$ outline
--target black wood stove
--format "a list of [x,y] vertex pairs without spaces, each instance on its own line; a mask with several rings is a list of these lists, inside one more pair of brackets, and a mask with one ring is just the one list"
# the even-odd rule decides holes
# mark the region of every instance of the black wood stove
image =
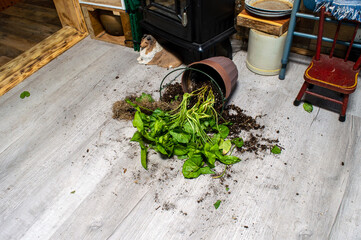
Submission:
[[186,64],[214,56],[222,56],[232,57],[232,48],[229,40],[229,36],[235,33],[234,24],[234,0],[142,0],[143,19],[141,25],[144,31],[153,35],[161,44],[174,50],[183,57],[183,60]]

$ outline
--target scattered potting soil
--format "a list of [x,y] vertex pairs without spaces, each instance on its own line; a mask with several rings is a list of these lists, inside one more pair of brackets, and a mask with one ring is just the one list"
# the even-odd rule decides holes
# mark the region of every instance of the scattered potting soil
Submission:
[[[213,85],[207,80],[202,80],[199,75],[196,81],[191,81],[191,91],[202,87],[206,85],[211,87],[216,99],[215,108],[218,112],[222,112],[221,114],[220,123],[229,122],[233,125],[228,126],[230,130],[229,137],[233,138],[240,137],[245,138],[245,132],[255,131],[264,129],[265,125],[261,125],[257,122],[257,118],[262,118],[262,115],[259,115],[254,118],[250,116],[245,114],[243,110],[239,107],[233,104],[228,105],[224,107],[223,112],[221,108],[223,103],[221,94],[217,87]],[[262,151],[270,150],[273,146],[279,142],[278,139],[268,139],[261,136],[263,135],[250,133],[248,139],[244,139],[244,145],[240,148],[236,149],[242,153],[245,152],[253,152],[257,154]],[[170,85],[165,89],[165,93],[166,94],[162,95],[162,101],[169,103],[173,103],[175,96],[183,96],[183,91],[182,87],[180,83],[175,83]],[[224,95],[225,94],[224,89],[222,89]]]
[[182,87],[180,83],[175,83],[167,86],[166,87],[162,93],[162,95],[161,99],[163,102],[170,103],[174,102],[175,100],[178,101],[182,101],[183,95],[184,93]]
[[[275,144],[279,143],[279,139],[271,139],[263,137],[261,133],[265,126],[258,123],[256,119],[264,117],[261,115],[254,117],[245,114],[241,108],[233,104],[229,104],[223,109],[219,123],[228,122],[233,123],[228,126],[230,130],[229,137],[233,138],[240,137],[244,138],[244,144],[241,148],[237,148],[238,151],[242,153],[247,152],[254,153],[257,155],[261,152],[270,151]],[[137,96],[129,96],[125,98],[140,106],[153,110],[159,108],[164,111],[169,111],[175,109],[179,104],[184,93],[181,85],[179,82],[170,84],[163,90],[161,101],[149,101],[148,97],[137,101]],[[113,104],[113,118],[117,119],[132,120],[136,111],[133,107],[124,100],[120,100]],[[218,104],[222,103],[219,91],[215,90],[214,93],[218,93]],[[197,86],[204,86],[205,82],[197,84]],[[221,112],[221,108],[218,107],[217,111]],[[151,114],[145,110],[142,109],[147,114]]]
[[[265,126],[256,121],[265,116],[263,115],[253,117],[246,114],[244,110],[233,104],[225,106],[219,119],[220,123],[225,122],[231,122],[232,124],[227,126],[230,130],[229,138],[243,137],[244,141],[244,145],[240,148],[236,148],[239,153],[247,152],[257,155],[261,152],[269,152],[274,145],[278,143],[278,139],[270,139],[262,136]],[[187,188],[177,193],[175,197],[170,197],[163,188],[165,185],[169,184],[169,179],[176,178],[179,172],[174,170],[175,166],[179,165],[175,160],[167,172],[163,170],[170,166],[160,168],[157,163],[153,163],[150,167],[148,183],[146,177],[140,173],[142,171],[133,172],[133,179],[136,184],[140,184],[149,183],[149,179],[156,179],[155,184],[158,184],[154,194],[154,201],[157,205],[155,211],[170,211],[176,213],[180,213],[182,217],[189,215],[178,206],[171,202],[182,197],[187,196],[188,192]],[[133,103],[152,110],[159,108],[164,111],[169,111],[175,109],[181,102],[183,95],[183,91],[180,83],[173,83],[166,87],[162,92],[162,97],[160,101],[149,101],[148,97],[137,101],[137,96],[129,96],[123,100],[115,102],[113,106],[113,118],[118,119],[133,120],[136,110],[124,100],[128,99]],[[220,184],[210,184],[204,193],[197,197],[196,201],[205,212],[200,216],[208,221],[208,211],[216,211],[213,205],[216,199],[222,199],[223,203],[227,205],[227,196],[232,194],[233,185],[237,185],[238,180],[233,177],[236,176],[232,165],[228,165],[223,172],[218,172],[216,178]],[[238,221],[237,215],[232,215],[232,221]],[[249,228],[246,224],[244,227]]]

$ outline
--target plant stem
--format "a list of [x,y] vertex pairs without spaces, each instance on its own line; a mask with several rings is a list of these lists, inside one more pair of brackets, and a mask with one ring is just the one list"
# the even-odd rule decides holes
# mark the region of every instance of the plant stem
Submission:
[[226,171],[227,167],[227,165],[226,165],[224,170],[221,175],[212,177],[213,179],[217,179],[223,177]]

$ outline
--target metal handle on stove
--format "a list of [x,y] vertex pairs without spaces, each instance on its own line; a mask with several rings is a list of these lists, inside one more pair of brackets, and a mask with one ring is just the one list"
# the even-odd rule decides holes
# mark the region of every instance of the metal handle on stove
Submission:
[[187,13],[185,10],[182,15],[182,19],[181,20],[183,27],[186,27],[188,23]]
[[187,10],[190,5],[191,4],[187,5],[188,6],[184,7],[182,15],[178,15],[179,20],[180,19],[183,26],[184,27],[186,27],[188,23],[188,21]]

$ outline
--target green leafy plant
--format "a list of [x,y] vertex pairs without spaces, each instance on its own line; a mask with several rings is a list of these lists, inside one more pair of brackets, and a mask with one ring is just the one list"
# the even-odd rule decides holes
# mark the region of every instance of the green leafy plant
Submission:
[[26,97],[30,97],[30,93],[28,91],[24,91],[20,94],[20,98],[23,99]]
[[[243,140],[239,139],[228,140],[229,128],[224,124],[218,124],[218,114],[214,108],[215,98],[213,92],[207,87],[203,87],[191,93],[185,93],[181,102],[175,110],[168,112],[157,109],[153,111],[145,109],[153,113],[148,115],[142,112],[143,108],[127,100],[136,110],[133,122],[133,126],[137,129],[131,140],[139,143],[141,150],[141,164],[147,170],[147,150],[150,148],[168,157],[176,156],[180,159],[186,159],[183,165],[182,172],[185,178],[196,178],[203,174],[214,174],[213,168],[215,167],[216,161],[228,165],[241,161],[237,156],[227,155],[233,146],[239,146],[243,145]],[[191,99],[195,99],[195,104],[190,106]]]
[[311,113],[313,110],[313,105],[307,102],[306,101],[303,105],[304,110],[309,113]]

